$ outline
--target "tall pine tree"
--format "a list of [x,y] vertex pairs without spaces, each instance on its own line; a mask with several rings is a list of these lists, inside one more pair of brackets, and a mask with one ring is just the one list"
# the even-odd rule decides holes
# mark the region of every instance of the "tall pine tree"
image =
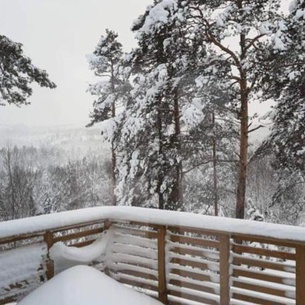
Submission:
[[305,0],[293,1],[290,7],[290,14],[285,22],[279,30],[277,39],[281,41],[280,45],[276,40],[271,52],[270,57],[273,64],[272,72],[266,80],[266,90],[269,95],[277,100],[273,118],[274,123],[271,134],[271,143],[275,145],[277,158],[279,166],[293,170],[300,170],[305,173],[305,164],[304,160],[305,154],[305,54],[305,34],[303,30],[305,27]]
[[289,222],[296,224],[298,212],[305,208],[303,199],[304,195],[305,161],[305,80],[305,0],[296,0],[291,2],[289,13],[280,23],[269,52],[268,63],[270,73],[266,76],[264,86],[264,91],[267,96],[275,100],[276,104],[272,113],[273,126],[268,140],[266,144],[272,147],[275,157],[274,163],[277,175],[278,186],[273,197],[273,201],[272,205],[279,208],[281,212],[284,211],[294,219]]
[[148,8],[145,14],[138,19],[134,25],[133,29],[136,33],[138,44],[137,49],[133,51],[131,62],[135,85],[132,102],[127,109],[128,116],[124,125],[125,134],[127,134],[128,145],[133,145],[124,162],[126,168],[122,172],[125,176],[124,185],[130,185],[127,197],[136,199],[141,192],[140,200],[162,209],[183,209],[182,160],[182,151],[183,129],[187,120],[184,109],[189,108],[189,100],[186,93],[186,86],[189,81],[185,77],[185,72],[189,69],[187,57],[193,55],[190,42],[185,31],[179,20],[175,20],[171,23],[165,24],[162,17],[166,16],[170,19],[179,8],[170,1],[165,1]]
[[[208,1],[192,0],[184,1],[176,0],[175,3],[181,3],[182,8],[176,15],[177,20],[183,14],[187,20],[187,24],[192,27],[195,34],[198,32],[203,33],[204,41],[210,45],[208,57],[206,55],[206,68],[203,74],[207,73],[218,79],[222,79],[224,86],[231,104],[230,111],[234,111],[239,122],[240,128],[239,132],[238,171],[238,176],[236,198],[236,218],[244,218],[247,170],[248,166],[248,138],[251,131],[249,115],[249,102],[254,99],[254,95],[260,88],[260,83],[265,72],[263,64],[265,53],[268,48],[270,41],[269,37],[273,34],[274,28],[273,23],[276,23],[279,1],[275,0],[262,1],[250,0],[223,0],[219,1],[207,0]],[[230,68],[225,71],[219,69],[219,62],[224,66],[229,65]]]
[[116,205],[117,202],[115,194],[115,189],[117,184],[116,180],[116,168],[117,160],[116,151],[117,147],[116,140],[118,129],[119,120],[117,110],[118,107],[123,107],[128,97],[128,90],[130,90],[129,82],[122,72],[122,59],[123,55],[121,43],[117,41],[118,35],[114,32],[107,29],[105,36],[101,36],[100,40],[95,50],[91,56],[88,56],[90,67],[94,72],[96,76],[100,79],[97,83],[90,85],[88,91],[93,95],[97,97],[93,105],[93,110],[90,116],[92,121],[86,126],[91,126],[97,123],[102,123],[102,134],[105,139],[109,141],[111,146],[112,176],[112,205]]

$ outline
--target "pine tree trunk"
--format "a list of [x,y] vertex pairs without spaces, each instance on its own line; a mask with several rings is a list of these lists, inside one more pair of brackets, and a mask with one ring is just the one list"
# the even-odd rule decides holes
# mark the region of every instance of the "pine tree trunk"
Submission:
[[216,141],[216,135],[215,128],[216,130],[215,121],[215,114],[213,111],[212,118],[212,122],[214,131],[213,140],[213,183],[214,201],[214,215],[217,216],[218,216],[218,188],[217,169],[217,160]]
[[245,207],[246,184],[248,161],[248,120],[249,122],[248,113],[248,102],[247,87],[247,83],[246,76],[242,74],[241,89],[241,98],[240,121],[240,147],[239,158],[238,181],[237,189],[236,208],[236,218],[244,219]]
[[116,168],[116,154],[113,142],[112,144],[111,149],[112,170],[111,168],[112,184],[111,192],[112,190],[111,197],[112,204],[114,207],[117,203],[115,192],[116,184],[116,176],[115,172]]
[[[163,142],[162,123],[162,112],[161,107],[162,109],[162,102],[160,98],[158,108],[157,126],[159,145],[159,150],[158,152],[159,158],[163,158]],[[164,179],[163,167],[159,169],[157,180],[158,178],[157,184],[158,204],[158,208],[163,210],[164,208],[164,198],[162,188],[162,187]]]
[[175,89],[174,92],[174,119],[175,133],[173,139],[173,143],[172,148],[176,154],[175,157],[179,160],[176,160],[174,178],[175,179],[172,192],[171,193],[171,201],[172,209],[177,210],[182,209],[183,205],[183,201],[182,178],[182,162],[179,157],[181,150],[181,137],[180,116],[179,101],[177,89]]
[[[243,67],[243,63],[246,59],[247,55],[246,39],[245,34],[241,33],[239,42],[240,46],[240,62],[238,67],[240,75],[240,110],[239,114],[240,126],[240,146],[239,157],[238,180],[237,188],[236,207],[236,218],[244,219],[245,209],[246,183],[247,174],[248,156],[248,130],[249,126],[248,107],[248,99],[249,91],[247,79],[247,70]],[[243,0],[237,0],[237,6],[239,9],[241,15],[241,19],[244,19],[243,12]]]
[[163,178],[162,174],[159,174],[158,177],[157,189],[158,199],[158,208],[162,210],[164,209],[164,203],[163,192],[162,194],[161,189],[163,182]]
[[[114,207],[117,203],[115,192],[116,184],[116,172],[115,174],[116,168],[116,154],[115,149],[114,140],[113,138],[111,145],[111,153],[112,167],[111,171],[112,179],[112,191],[111,198],[112,204]],[[111,89],[113,93],[115,93],[114,72],[114,66],[115,65],[111,64]],[[116,108],[115,101],[113,101],[112,105],[111,114],[112,118],[115,118],[116,116]]]

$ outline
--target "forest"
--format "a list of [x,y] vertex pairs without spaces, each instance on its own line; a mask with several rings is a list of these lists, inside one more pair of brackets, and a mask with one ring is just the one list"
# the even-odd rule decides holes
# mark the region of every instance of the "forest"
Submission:
[[[109,175],[110,163],[106,157],[95,154],[89,152],[83,157],[71,159],[71,151],[56,146],[47,145],[42,147],[28,146],[17,147],[19,146],[5,147],[0,150],[0,220],[8,220],[80,208],[102,205],[107,205],[111,202],[109,185],[110,185]],[[69,154],[69,158],[65,157]]]
[[[68,154],[64,151],[31,147],[3,147],[0,152],[0,219],[4,220],[96,205],[130,205],[191,212],[297,225],[303,225],[305,162],[305,0],[292,0],[288,12],[280,12],[280,0],[155,0],[131,26],[138,45],[126,54],[115,30],[108,29],[103,33],[95,49],[87,58],[96,80],[88,89],[94,100],[87,128],[96,125],[106,146],[104,152],[59,164],[55,160],[57,154]],[[20,87],[11,75],[13,60],[0,69],[8,72],[0,83],[0,103],[23,105],[31,93],[24,85],[24,80],[20,79]],[[52,89],[56,88],[46,74],[31,70],[23,62],[20,73],[29,75],[29,83],[34,81]],[[264,126],[266,121],[271,127],[266,137],[254,145],[248,138]],[[262,119],[258,113],[251,113],[249,109],[271,101],[275,104]],[[15,51],[21,52],[13,42],[0,36],[0,44],[16,49],[0,56],[7,58]],[[17,86],[17,90],[14,95],[11,89]]]

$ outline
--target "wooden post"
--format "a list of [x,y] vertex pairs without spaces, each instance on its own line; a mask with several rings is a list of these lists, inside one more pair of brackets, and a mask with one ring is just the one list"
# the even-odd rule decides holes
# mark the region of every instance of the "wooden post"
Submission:
[[296,246],[296,305],[304,305],[305,303],[305,245],[300,245]]
[[44,241],[46,242],[47,246],[47,255],[45,263],[46,263],[46,272],[47,280],[52,279],[50,278],[54,277],[54,263],[52,259],[51,260],[49,251],[52,246],[53,246],[54,242],[53,237],[53,233],[50,231],[46,231],[46,232],[44,235]]
[[104,230],[107,230],[111,227],[112,223],[109,219],[105,219],[104,222]]
[[[110,269],[107,264],[107,257],[105,262],[104,260],[104,262],[105,268],[104,266],[103,271],[107,276],[111,277]],[[105,219],[104,224],[104,231],[109,230],[112,224],[110,220],[109,219]]]
[[220,305],[226,305],[230,304],[230,267],[230,236],[228,235],[224,235],[220,237],[220,246],[219,250],[220,258]]
[[165,257],[166,257],[165,249],[165,245],[166,241],[165,242],[166,232],[166,228],[167,227],[163,226],[158,228],[158,293],[159,299],[162,303],[167,305],[168,303],[167,289],[166,280],[166,261]]

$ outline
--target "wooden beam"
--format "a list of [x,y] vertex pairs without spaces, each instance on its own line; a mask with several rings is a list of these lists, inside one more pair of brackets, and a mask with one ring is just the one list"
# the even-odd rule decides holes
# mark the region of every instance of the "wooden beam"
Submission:
[[214,248],[218,249],[219,247],[219,243],[218,241],[205,239],[192,237],[177,235],[172,235],[170,238],[171,241],[174,242],[182,243],[187,244],[197,245],[205,247]]

